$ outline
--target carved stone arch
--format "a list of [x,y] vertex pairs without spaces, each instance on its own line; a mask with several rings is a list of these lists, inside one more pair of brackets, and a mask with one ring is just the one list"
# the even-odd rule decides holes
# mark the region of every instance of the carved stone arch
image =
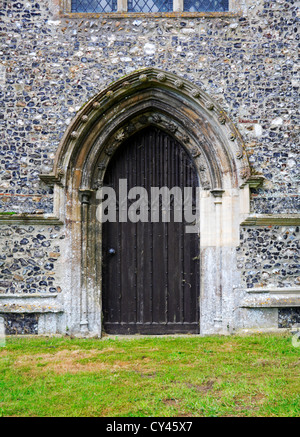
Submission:
[[121,122],[120,127],[117,131],[112,133],[108,131],[105,136],[98,139],[92,152],[92,158],[87,161],[83,169],[82,188],[90,187],[94,187],[95,183],[101,184],[106,168],[112,155],[117,149],[127,138],[148,126],[154,126],[166,132],[172,137],[179,141],[189,154],[194,162],[196,170],[198,174],[201,187],[207,190],[218,184],[221,179],[218,169],[211,168],[207,158],[201,147],[201,143],[189,132],[189,136],[181,121],[176,120],[168,114],[157,110],[153,105],[149,106],[143,105],[144,112]]
[[[176,75],[151,68],[133,73],[112,84],[106,89],[102,91],[85,104],[75,117],[62,138],[56,155],[52,174],[53,178],[65,183],[69,183],[69,174],[75,167],[86,164],[104,145],[108,138],[130,122],[131,118],[149,111],[167,114],[174,123],[181,127],[181,133],[186,129],[186,135],[192,138],[206,158],[213,180],[213,188],[220,184],[226,184],[236,188],[243,183],[246,177],[250,175],[250,170],[241,136],[229,118],[219,105],[199,88],[184,79],[179,79]],[[229,176],[229,181],[224,181],[225,176]]]
[[[101,271],[95,261],[95,253],[102,250],[96,240],[95,206],[93,201],[97,187],[101,185],[104,173],[111,157],[124,140],[148,125],[157,126],[178,140],[193,158],[199,177],[201,191],[200,214],[200,228],[202,255],[201,298],[202,306],[201,333],[223,332],[226,321],[225,315],[230,309],[224,310],[223,299],[225,289],[226,300],[232,291],[232,280],[224,277],[223,262],[229,253],[232,259],[232,248],[237,244],[241,214],[246,211],[245,203],[250,203],[247,182],[251,174],[241,135],[222,108],[197,86],[171,73],[149,68],[132,73],[115,82],[88,101],[76,115],[62,138],[56,155],[52,173],[40,176],[43,181],[55,185],[55,213],[65,221],[70,239],[71,282],[68,294],[71,303],[68,319],[74,333],[101,335]],[[231,248],[226,253],[225,247]]]

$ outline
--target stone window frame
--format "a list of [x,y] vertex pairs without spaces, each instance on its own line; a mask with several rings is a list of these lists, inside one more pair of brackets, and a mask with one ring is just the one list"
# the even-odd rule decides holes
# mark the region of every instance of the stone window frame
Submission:
[[71,0],[60,0],[60,14],[69,18],[80,18],[84,17],[89,18],[123,18],[146,17],[150,17],[157,18],[161,17],[172,18],[188,18],[207,17],[211,18],[239,16],[245,9],[245,4],[247,0],[229,0],[229,11],[223,12],[183,12],[183,4],[184,0],[173,0],[173,11],[167,12],[153,12],[149,13],[139,12],[127,12],[127,4],[128,0],[117,0],[117,12],[105,12],[101,13],[87,12],[71,12]]

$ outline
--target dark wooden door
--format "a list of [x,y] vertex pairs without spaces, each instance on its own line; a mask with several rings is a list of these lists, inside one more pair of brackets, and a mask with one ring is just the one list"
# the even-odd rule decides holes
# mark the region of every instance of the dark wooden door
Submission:
[[[104,330],[108,333],[117,334],[135,334],[199,333],[199,235],[185,232],[186,222],[174,222],[174,214],[171,214],[170,222],[148,222],[121,222],[117,219],[115,223],[107,222],[103,223],[103,240],[102,250],[103,254],[102,277]],[[195,189],[198,184],[198,178],[190,157],[183,147],[165,132],[153,127],[148,127],[132,137],[121,145],[109,164],[104,181],[106,185],[114,188],[118,199],[119,193],[119,179],[127,179],[128,189],[137,186],[145,187],[149,195],[149,208],[150,206],[150,187],[193,187],[193,200],[195,200]],[[115,254],[109,254],[111,248]]]

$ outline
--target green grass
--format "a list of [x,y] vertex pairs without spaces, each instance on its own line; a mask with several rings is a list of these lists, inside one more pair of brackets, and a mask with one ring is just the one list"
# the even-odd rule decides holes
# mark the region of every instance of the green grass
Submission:
[[290,334],[274,335],[261,335],[250,336],[210,337],[182,336],[158,337],[107,337],[103,339],[72,339],[68,337],[7,337],[5,347],[0,348],[0,416],[134,416],[166,416],[170,417],[195,416],[300,416],[300,382],[299,378],[300,348],[292,346],[292,338]]

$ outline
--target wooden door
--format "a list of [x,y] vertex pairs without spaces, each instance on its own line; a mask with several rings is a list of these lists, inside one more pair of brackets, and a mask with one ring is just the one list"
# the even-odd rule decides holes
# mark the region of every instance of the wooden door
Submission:
[[[172,212],[170,222],[151,222],[150,212],[148,222],[120,222],[117,214],[117,222],[105,222],[102,226],[102,252],[103,256],[102,275],[103,319],[105,332],[115,334],[152,334],[199,333],[199,235],[185,232],[186,222],[175,222]],[[138,186],[144,187],[149,194],[149,209],[150,207],[150,187],[193,187],[193,201],[198,183],[198,178],[192,160],[180,143],[166,133],[154,127],[148,127],[133,136],[121,145],[110,162],[105,175],[104,184],[114,188],[118,199],[119,193],[119,179],[127,179],[128,191],[133,187]]]

